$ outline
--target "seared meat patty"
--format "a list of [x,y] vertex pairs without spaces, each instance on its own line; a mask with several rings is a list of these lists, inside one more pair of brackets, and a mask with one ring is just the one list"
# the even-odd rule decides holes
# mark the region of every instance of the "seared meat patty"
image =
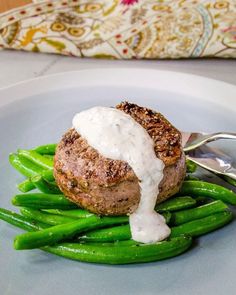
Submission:
[[[54,175],[57,183],[61,190],[71,201],[92,212],[103,215],[120,215],[132,213],[138,206],[140,199],[140,192],[139,181],[132,169],[126,162],[118,160],[114,160],[103,157],[98,151],[88,145],[87,141],[81,137],[75,129],[70,129],[63,137],[57,148],[54,163]],[[115,107],[128,114],[146,130],[153,140],[156,156],[165,163],[164,176],[159,186],[159,194],[157,200],[158,204],[173,195],[179,190],[185,175],[185,158],[181,144],[181,133],[165,119],[163,115],[146,108],[126,102],[124,102]]]

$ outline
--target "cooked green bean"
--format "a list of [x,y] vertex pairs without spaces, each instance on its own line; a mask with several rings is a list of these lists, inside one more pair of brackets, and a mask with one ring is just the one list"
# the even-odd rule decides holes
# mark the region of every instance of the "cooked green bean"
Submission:
[[[54,180],[53,171],[51,170],[45,170],[45,168],[43,168],[32,162],[26,158],[23,157],[16,154],[10,154],[9,156],[9,160],[12,166],[22,174],[27,177],[31,178],[32,177],[38,177],[36,176],[40,175],[43,177],[48,181],[52,181]],[[18,189],[23,192],[27,192],[35,188],[35,186],[30,179],[27,179],[18,185]]]
[[200,181],[184,181],[179,193],[181,195],[202,196],[210,197],[211,198],[221,200],[228,203],[232,205],[236,205],[236,195],[233,191],[218,185],[211,183]]
[[[87,232],[83,235],[79,237],[79,240],[89,242],[110,242],[131,239],[131,235],[130,226],[129,224],[125,225],[117,226],[111,228],[107,228],[95,230],[88,232]],[[171,213],[165,211],[162,215],[165,217],[166,221],[167,225],[168,224],[171,218]]]
[[86,218],[94,215],[94,214],[86,210],[80,209],[63,210],[57,209],[49,209],[44,211],[46,211],[46,212],[59,215],[65,216],[77,219],[78,218]]
[[194,237],[200,236],[206,234],[224,226],[230,222],[233,218],[233,214],[229,211],[224,211],[226,212],[219,212],[201,219],[194,220],[184,224],[174,227],[171,228],[171,237],[174,237],[179,236],[184,234]]
[[[77,205],[71,202],[62,194],[54,181],[53,170],[53,159],[55,152],[56,144],[41,145],[32,150],[19,150],[17,154],[11,154],[9,158],[10,162],[17,170],[28,178],[17,186],[24,193],[38,187],[43,193],[32,193],[16,195],[12,200],[13,205],[27,207],[21,209],[22,216],[16,213],[0,208],[0,219],[31,232],[16,236],[14,243],[15,250],[39,248],[45,251],[68,258],[81,261],[114,264],[136,263],[160,260],[180,254],[191,246],[191,237],[199,236],[217,229],[230,222],[234,216],[223,202],[227,202],[236,206],[236,193],[221,186],[199,180],[192,175],[187,175],[182,187],[177,197],[168,200],[156,206],[157,211],[162,212],[167,222],[172,224],[170,240],[160,242],[152,245],[141,244],[132,240],[128,216],[110,217],[100,217],[85,210],[80,209]],[[195,172],[197,165],[187,159],[186,165],[189,173]],[[65,243],[74,238],[83,243]],[[209,198],[218,200],[209,202]],[[60,245],[56,243],[66,241]],[[34,209],[42,209],[42,211]],[[189,237],[185,237],[186,233]]]
[[167,200],[166,201],[162,203],[157,205],[155,209],[158,211],[176,211],[188,208],[193,207],[196,205],[196,200],[188,196],[185,196],[181,197],[177,197]]
[[33,177],[32,176],[31,180],[35,187],[39,190],[44,193],[51,194],[60,194],[61,192],[59,188],[55,184],[45,181],[41,175],[38,175]]
[[48,155],[44,154],[43,156],[46,158],[52,160],[50,161],[54,161],[54,156],[52,155]]
[[[9,155],[9,161],[14,168],[18,171],[25,176],[30,178],[35,176],[40,175],[48,181],[53,181],[54,179],[53,172],[52,168],[51,170],[45,170],[47,169],[41,167],[27,159],[21,156],[13,153]],[[23,190],[28,190],[31,186],[27,180],[26,185],[25,183],[19,184],[20,188]]]
[[37,221],[42,222],[49,225],[57,225],[66,223],[70,222],[75,221],[75,219],[64,216],[61,216],[44,212],[42,212],[42,211],[30,208],[26,208],[22,207],[20,211],[23,216],[33,219]]
[[40,174],[43,178],[50,182],[54,181],[55,179],[53,174],[53,170],[44,170],[46,171],[42,171]]
[[236,187],[236,180],[231,178],[232,177],[224,176],[223,175],[223,179],[229,183],[230,184]]
[[187,159],[186,162],[186,167],[187,173],[194,173],[196,170],[197,169],[197,165],[193,162],[192,161]]
[[53,169],[53,162],[52,160],[47,158],[33,150],[25,150],[19,149],[18,152],[19,155],[26,158],[27,159],[31,161],[37,165],[43,168],[51,170]]
[[199,197],[195,197],[195,199],[197,203],[198,206],[204,205],[209,203],[213,202],[213,200],[209,198],[201,196],[197,196]]
[[172,217],[172,213],[168,211],[164,211],[166,212],[162,212],[161,214],[165,219],[166,223],[169,224],[169,221],[170,223]]
[[33,193],[29,193],[27,194],[19,194],[14,196],[12,200],[12,204],[16,206],[28,207],[36,209],[70,209],[77,208],[77,205],[69,201],[64,195],[60,194],[59,195],[53,194]]
[[190,180],[195,181],[199,181],[201,180],[197,177],[190,174],[186,175],[184,180],[186,181]]
[[131,225],[127,224],[125,225],[117,226],[109,228],[100,229],[87,232],[79,237],[79,241],[83,241],[95,243],[93,242],[111,242],[118,241],[127,240],[131,239],[131,233],[130,226]]
[[[120,246],[128,246],[139,245],[143,245],[142,243],[135,241],[131,239],[127,240],[122,240],[120,241],[118,240],[114,242],[110,243],[92,243],[90,244],[96,245],[96,244],[99,245],[107,245],[107,246],[115,244],[116,245],[118,244]],[[89,244],[91,243],[87,243]]]
[[112,246],[104,246],[88,244],[66,243],[58,245],[47,247],[42,248],[51,253],[71,259],[76,260],[87,262],[101,263],[110,264],[121,264],[138,263],[156,261],[176,256],[184,252],[191,246],[192,240],[190,237],[181,236],[181,237],[174,238],[168,241],[164,241],[154,244],[146,244],[129,246],[122,245],[120,246],[118,242]]
[[[53,193],[60,194],[61,192],[57,185],[56,184],[52,182],[53,180],[53,175],[51,178],[52,173],[48,174],[47,173],[46,177],[49,176],[49,178],[52,181],[46,181],[42,179],[45,178],[39,174],[25,180],[17,185],[18,188],[21,192],[26,193],[36,188],[36,187],[41,191],[47,193]],[[42,175],[46,174],[43,172],[42,172]],[[46,171],[44,172],[48,172],[50,171]]]
[[64,240],[73,238],[80,233],[86,231],[101,227],[123,223],[127,221],[127,217],[105,217],[101,218],[97,216],[92,216],[88,218],[76,220],[72,222],[64,224],[53,226],[49,228],[40,231],[29,233],[25,233],[16,237],[14,241],[14,246],[16,250],[31,249],[41,247],[48,245],[51,245]]
[[[189,235],[193,237],[199,236],[215,230],[229,223],[233,218],[233,213],[227,210],[227,211],[216,213],[206,217],[199,219],[194,220],[171,228],[171,237],[174,237],[182,235]],[[125,225],[117,226],[114,227],[96,230],[86,233],[79,238],[80,241],[92,242],[93,243],[99,242],[103,243],[106,242],[125,241],[131,239],[131,233],[129,224]]]
[[35,186],[29,178],[25,180],[17,185],[18,189],[22,192],[25,193],[30,191],[36,188],[35,187]]
[[172,218],[171,222],[175,225],[179,225],[193,220],[202,218],[210,215],[216,213],[224,211],[229,208],[226,204],[219,200],[213,202],[194,208],[185,210],[172,213]]
[[41,174],[44,169],[33,163],[31,161],[16,154],[10,154],[9,156],[9,160],[12,166],[18,171],[22,174],[27,177],[31,177],[36,175]]
[[[191,244],[191,239],[186,237],[181,236],[181,237],[170,239],[172,240],[149,245],[136,246],[138,243],[131,241],[125,241],[125,243],[118,243],[106,245],[81,244],[71,243],[66,243],[50,246],[43,247],[42,250],[67,258],[87,262],[93,262],[111,264],[137,263],[142,262],[155,261],[175,256],[181,254],[189,248]],[[48,226],[47,225],[36,223],[30,219],[4,209],[0,209],[0,218],[11,224],[26,230],[33,231],[41,229]]]
[[[94,215],[94,214],[88,211],[81,209],[64,210],[56,209],[50,209],[46,210],[43,210],[49,213],[66,216],[72,218],[87,218]],[[171,217],[171,213],[166,211],[161,214],[165,217],[167,223],[170,221]],[[128,216],[127,218],[127,223],[128,221]]]
[[55,153],[55,149],[56,151],[57,144],[44,144],[46,145],[42,145],[35,148],[33,150],[40,154],[45,155],[43,154],[50,155],[54,155]]
[[48,225],[44,224],[33,219],[22,216],[12,211],[7,210],[3,208],[0,208],[0,219],[3,220],[8,223],[18,227],[25,230],[30,231],[34,231],[41,230],[48,227]]

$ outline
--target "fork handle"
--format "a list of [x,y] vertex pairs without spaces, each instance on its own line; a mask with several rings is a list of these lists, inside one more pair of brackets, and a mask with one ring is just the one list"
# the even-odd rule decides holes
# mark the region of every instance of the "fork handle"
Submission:
[[235,180],[236,180],[236,169],[234,168],[232,168],[228,170],[224,175],[229,177]]
[[209,140],[206,141],[209,142],[219,139],[229,139],[236,140],[236,133],[227,132],[221,133],[223,132],[218,132],[220,133],[216,133],[212,134],[211,138],[209,138]]
[[197,148],[205,144],[216,140],[223,139],[227,139],[236,140],[236,133],[226,132],[217,132],[219,133],[207,134],[202,136],[201,138],[194,140],[189,144],[187,143],[185,147],[184,146],[184,151],[187,152],[188,152]]

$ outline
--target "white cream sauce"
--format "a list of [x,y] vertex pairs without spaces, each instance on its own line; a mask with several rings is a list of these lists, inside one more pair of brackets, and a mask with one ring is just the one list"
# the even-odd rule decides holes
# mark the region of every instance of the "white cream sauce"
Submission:
[[153,141],[145,129],[130,116],[119,110],[105,107],[95,107],[79,113],[73,118],[73,126],[80,135],[87,140],[88,144],[105,157],[116,160],[121,160],[127,162],[133,170],[139,180],[141,196],[139,205],[136,211],[130,215],[129,219],[131,230],[133,240],[145,243],[153,243],[167,238],[170,234],[170,229],[166,224],[164,218],[154,210],[159,191],[158,187],[163,177],[163,173],[164,165],[162,161],[156,157],[154,150],[154,145]]

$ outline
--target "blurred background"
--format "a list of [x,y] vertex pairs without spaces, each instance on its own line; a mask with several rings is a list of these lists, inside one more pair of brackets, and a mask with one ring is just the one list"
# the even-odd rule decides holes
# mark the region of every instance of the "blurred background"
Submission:
[[186,1],[182,0],[171,1],[167,0],[110,0],[84,1],[78,0],[60,1],[0,0],[0,57],[0,88],[20,81],[44,75],[66,71],[94,68],[117,67],[152,68],[164,70],[170,70],[195,74],[217,79],[236,84],[236,63],[234,59],[236,55],[236,0],[221,1],[203,0],[196,1],[190,0]]

